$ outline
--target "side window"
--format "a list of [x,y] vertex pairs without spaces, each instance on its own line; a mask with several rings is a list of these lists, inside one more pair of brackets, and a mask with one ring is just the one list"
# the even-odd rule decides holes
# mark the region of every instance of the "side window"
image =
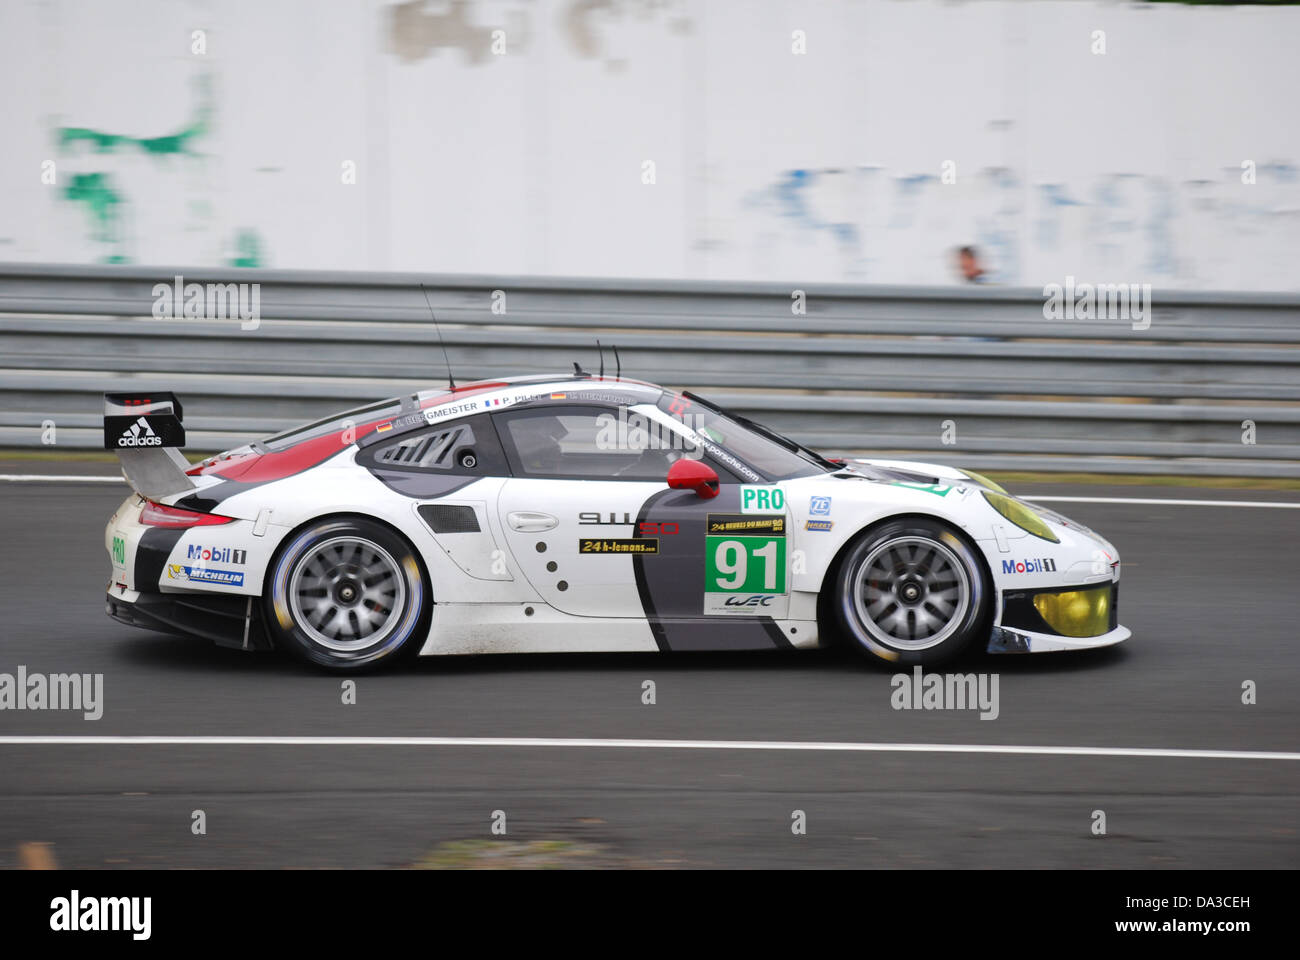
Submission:
[[672,463],[683,455],[682,449],[674,449],[670,439],[654,430],[629,431],[615,409],[567,405],[514,410],[496,414],[496,422],[511,468],[516,476],[663,482]]
[[421,471],[488,476],[506,476],[506,464],[492,425],[484,414],[457,420],[406,434],[393,440],[372,445],[362,455],[367,465],[383,470]]

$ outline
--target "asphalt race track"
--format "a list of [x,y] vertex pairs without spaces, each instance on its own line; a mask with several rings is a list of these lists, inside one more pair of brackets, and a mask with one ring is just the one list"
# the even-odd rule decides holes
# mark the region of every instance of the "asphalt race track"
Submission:
[[[62,867],[385,867],[492,862],[526,854],[582,865],[673,867],[1300,867],[1300,759],[1019,755],[912,752],[632,748],[625,746],[0,744],[0,867],[21,866],[37,854]],[[976,712],[893,710],[889,674],[844,653],[432,658],[399,673],[359,677],[356,705],[341,704],[340,681],[277,655],[252,655],[123,627],[104,614],[104,522],[127,489],[117,484],[0,482],[0,671],[104,673],[105,709],[98,722],[59,712],[1,711],[0,736],[126,736],[499,737],[1030,745],[1294,752],[1300,749],[1300,644],[1297,626],[1300,509],[1093,503],[1049,504],[1109,536],[1124,556],[1119,618],[1135,636],[1116,650],[1030,657],[975,657],[959,669],[999,675],[1000,716],[982,721]],[[1038,485],[1015,492],[1084,496],[1300,502],[1297,492]],[[57,465],[5,465],[16,473],[72,472]],[[493,811],[505,812],[507,835],[491,836]],[[657,704],[640,702],[644,680],[656,681]],[[1257,704],[1240,702],[1245,680],[1257,683]],[[1106,835],[1091,834],[1094,810],[1105,811]],[[195,809],[206,813],[206,835],[190,832]],[[807,834],[791,833],[795,810],[806,813]]]

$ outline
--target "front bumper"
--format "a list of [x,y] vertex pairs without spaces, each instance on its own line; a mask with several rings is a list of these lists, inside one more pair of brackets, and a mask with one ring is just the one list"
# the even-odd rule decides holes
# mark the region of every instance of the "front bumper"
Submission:
[[1131,631],[1118,624],[1118,579],[1110,582],[1106,596],[1105,629],[1093,636],[1067,636],[1047,622],[1034,603],[1035,595],[1075,592],[1092,592],[1107,585],[1095,583],[1061,587],[1023,588],[1003,591],[1001,595],[1002,607],[997,625],[992,630],[987,648],[988,653],[1030,653],[1097,648],[1119,643],[1131,637]]
[[1080,638],[1038,633],[995,626],[991,633],[987,648],[988,653],[1006,654],[1017,653],[1034,653],[1089,649],[1114,645],[1130,638],[1132,633],[1128,628],[1120,626],[1100,636]]

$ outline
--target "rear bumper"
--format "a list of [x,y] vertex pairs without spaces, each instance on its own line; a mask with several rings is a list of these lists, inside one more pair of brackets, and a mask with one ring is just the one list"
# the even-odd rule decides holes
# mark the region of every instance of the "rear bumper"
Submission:
[[106,612],[113,619],[124,624],[170,634],[203,638],[220,646],[251,650],[264,650],[273,648],[257,598],[214,595],[210,594],[154,593],[133,594],[131,600],[111,593],[106,596]]

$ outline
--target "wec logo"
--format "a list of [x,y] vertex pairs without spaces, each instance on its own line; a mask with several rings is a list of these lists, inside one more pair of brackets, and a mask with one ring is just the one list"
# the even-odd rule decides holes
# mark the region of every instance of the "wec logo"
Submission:
[[141,416],[122,434],[118,441],[118,447],[161,446],[162,440],[152,428],[145,417]]
[[727,597],[723,604],[728,607],[769,607],[774,599],[773,595],[752,595],[747,597]]

